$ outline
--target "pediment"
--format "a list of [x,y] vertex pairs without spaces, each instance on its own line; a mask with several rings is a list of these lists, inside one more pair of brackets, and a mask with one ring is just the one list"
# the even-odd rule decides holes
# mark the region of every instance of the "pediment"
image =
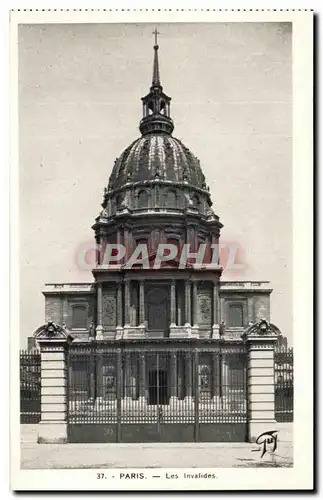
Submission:
[[278,327],[274,325],[274,324],[267,321],[266,319],[262,318],[256,323],[250,325],[246,330],[244,334],[245,337],[256,336],[282,336],[281,332]]
[[71,340],[72,338],[65,327],[53,322],[54,321],[49,321],[48,323],[41,326],[34,332],[34,337],[38,340]]

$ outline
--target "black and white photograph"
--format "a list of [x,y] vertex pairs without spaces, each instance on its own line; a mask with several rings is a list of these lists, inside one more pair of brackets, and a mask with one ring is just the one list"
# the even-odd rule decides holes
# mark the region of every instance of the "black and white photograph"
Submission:
[[[312,292],[310,262],[297,259],[308,235],[299,213],[310,206],[312,168],[311,152],[302,154],[302,140],[311,143],[311,109],[299,113],[298,98],[311,106],[311,73],[301,78],[303,60],[311,62],[313,13],[274,13],[211,15],[143,15],[105,12],[100,21],[86,13],[48,13],[12,13],[13,63],[12,97],[16,123],[16,195],[14,215],[17,231],[15,278],[19,313],[11,344],[11,371],[17,370],[17,389],[10,405],[17,411],[11,448],[18,447],[22,489],[61,489],[59,472],[63,470],[65,489],[86,488],[81,469],[86,469],[90,489],[269,489],[281,489],[311,486],[312,385],[310,381],[312,329],[303,330],[299,314],[309,309]],[[300,423],[305,426],[302,436],[295,430]],[[303,367],[296,364],[303,349]]]

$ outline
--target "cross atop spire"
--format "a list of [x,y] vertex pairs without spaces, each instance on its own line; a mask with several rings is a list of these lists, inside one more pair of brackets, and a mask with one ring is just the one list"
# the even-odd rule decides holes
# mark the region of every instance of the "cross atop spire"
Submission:
[[155,37],[154,54],[153,73],[152,86],[159,86],[161,85],[160,81],[159,66],[158,55],[158,51],[159,47],[157,42],[158,42],[157,38],[158,34],[160,34],[156,28],[155,29],[152,33]]
[[152,33],[154,36],[155,34],[155,46],[158,46],[157,34],[158,35],[160,34],[160,31],[159,33],[156,27],[155,29]]

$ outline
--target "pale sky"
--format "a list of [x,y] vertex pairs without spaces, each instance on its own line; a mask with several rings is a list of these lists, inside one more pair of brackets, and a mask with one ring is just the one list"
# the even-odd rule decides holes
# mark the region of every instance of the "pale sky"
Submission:
[[107,185],[114,161],[129,144],[140,135],[138,128],[142,108],[140,98],[148,92],[151,83],[153,50],[153,30],[156,26],[160,32],[159,43],[160,73],[164,91],[172,97],[171,114],[175,124],[174,136],[182,140],[199,159],[210,188],[215,210],[224,225],[220,241],[237,243],[245,255],[246,268],[240,273],[224,273],[223,280],[270,280],[274,290],[271,296],[271,319],[292,342],[292,42],[291,23],[210,23],[206,24],[119,24],[19,25],[19,115],[20,193],[20,333],[22,344],[44,321],[44,299],[41,292],[46,282],[85,282],[93,280],[91,273],[78,268],[75,256],[80,245],[93,240],[92,225],[101,208],[103,189]]

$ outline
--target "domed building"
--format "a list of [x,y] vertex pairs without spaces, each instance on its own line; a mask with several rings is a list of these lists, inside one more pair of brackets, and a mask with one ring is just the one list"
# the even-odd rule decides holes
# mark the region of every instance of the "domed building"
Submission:
[[[154,48],[154,62],[152,83],[149,93],[142,98],[143,115],[139,128],[142,135],[123,151],[115,163],[109,181],[104,193],[103,208],[94,226],[96,241],[100,249],[97,265],[93,272],[99,287],[106,288],[102,302],[102,312],[99,304],[97,331],[99,337],[147,338],[210,337],[218,324],[216,304],[212,310],[212,300],[218,301],[216,297],[221,269],[216,261],[211,273],[206,265],[199,269],[189,259],[180,266],[180,259],[183,253],[196,253],[202,244],[204,252],[203,264],[211,264],[212,250],[211,245],[217,246],[222,225],[212,209],[212,201],[199,161],[190,150],[172,135],[174,126],[170,111],[171,98],[164,93],[159,74],[158,55],[158,44]],[[113,273],[109,260],[111,245],[123,245],[126,250],[126,254]],[[162,245],[173,245],[177,254],[169,247],[164,248],[165,253],[172,251],[174,258],[165,262],[157,270],[156,259]],[[132,266],[125,264],[136,249],[142,244],[146,259],[141,265],[134,262]],[[110,319],[102,313],[108,309],[112,312]],[[203,307],[201,312],[198,297],[202,300]]]
[[[125,408],[127,422],[137,425],[139,404],[146,423],[158,421],[157,432],[161,432],[161,416],[151,409],[155,406],[166,412],[170,423],[186,423],[181,427],[173,427],[183,440],[190,440],[195,431],[190,428],[196,406],[190,406],[192,401],[212,402],[201,422],[223,424],[221,433],[219,427],[205,428],[203,440],[218,440],[228,422],[236,422],[236,431],[230,426],[230,440],[243,440],[246,422],[246,351],[241,337],[250,325],[262,319],[269,321],[269,300],[271,291],[268,282],[234,282],[222,281],[218,254],[220,231],[223,226],[213,209],[210,191],[198,159],[174,134],[174,124],[171,114],[171,98],[163,91],[159,69],[157,39],[154,46],[153,75],[149,93],[142,98],[142,118],[139,125],[141,135],[116,158],[103,198],[102,208],[93,226],[97,251],[92,283],[74,284],[48,284],[44,290],[46,320],[63,326],[74,339],[71,347],[69,384],[71,401],[83,399],[84,405],[99,401],[96,411],[101,423],[114,423],[114,411],[120,416]],[[82,423],[94,422],[92,412],[90,418],[84,409]],[[125,434],[122,440],[133,440],[133,434]],[[167,407],[177,408],[174,413],[167,413]],[[117,405],[117,410],[111,410],[113,400]]]

